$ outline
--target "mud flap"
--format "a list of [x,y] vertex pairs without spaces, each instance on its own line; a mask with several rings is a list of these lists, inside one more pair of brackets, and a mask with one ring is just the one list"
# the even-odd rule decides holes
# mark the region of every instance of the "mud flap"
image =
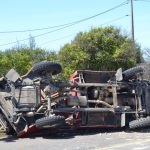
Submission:
[[122,113],[121,116],[121,127],[125,127],[126,123],[125,117],[125,113]]

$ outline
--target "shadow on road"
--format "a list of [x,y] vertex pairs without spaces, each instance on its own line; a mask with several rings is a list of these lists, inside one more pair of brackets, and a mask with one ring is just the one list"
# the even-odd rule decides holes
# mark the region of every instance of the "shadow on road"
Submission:
[[14,136],[4,136],[6,137],[1,137],[0,139],[0,143],[1,141],[8,142],[16,142],[17,139],[19,139]]
[[[131,134],[136,132],[139,133],[150,133],[150,129],[146,129],[136,130],[132,131],[128,129],[121,129],[123,128],[119,129],[109,128],[105,129],[107,128],[95,129],[88,128],[86,129],[74,129],[54,131],[53,132],[51,131],[47,131],[42,133],[31,135],[27,137],[24,137],[30,139],[35,139],[41,137],[44,139],[60,139],[58,140],[64,139],[68,139],[75,138],[77,136],[90,136],[98,134],[107,134],[119,132],[131,133]],[[15,142],[20,138],[18,138],[15,136],[6,136],[8,137],[1,138],[0,141],[1,143],[1,141],[6,142]]]

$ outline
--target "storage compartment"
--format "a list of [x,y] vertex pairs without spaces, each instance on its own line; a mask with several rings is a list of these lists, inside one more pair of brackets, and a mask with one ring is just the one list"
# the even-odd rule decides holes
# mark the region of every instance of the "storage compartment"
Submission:
[[83,112],[82,115],[82,125],[93,126],[111,127],[121,127],[121,114],[116,114],[112,112],[85,112],[87,113]]
[[17,107],[33,107],[37,106],[40,102],[40,91],[39,87],[27,86],[21,88],[15,89],[15,95],[14,95],[16,99],[17,103]]
[[115,77],[116,72],[114,71],[97,71],[83,70],[79,70],[77,71],[73,74],[71,75],[70,80],[73,81],[79,82],[84,83],[82,82],[87,83],[107,83],[107,81]]
[[100,72],[94,71],[84,71],[82,72],[84,79],[85,83],[107,83],[108,79],[109,80],[113,77],[115,77],[115,73],[117,72],[99,71]]

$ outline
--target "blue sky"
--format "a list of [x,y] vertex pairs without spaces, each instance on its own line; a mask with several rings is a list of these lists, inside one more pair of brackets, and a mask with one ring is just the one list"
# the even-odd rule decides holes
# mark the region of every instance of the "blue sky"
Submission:
[[[0,32],[32,29],[49,27],[68,23],[83,19],[94,15],[104,11],[113,7],[125,1],[126,0],[63,0],[42,0],[7,0],[3,1],[1,0],[0,9],[0,16],[1,20],[0,27]],[[48,50],[54,50],[58,51],[64,44],[70,42],[75,36],[78,32],[83,31],[87,31],[94,27],[103,26],[113,25],[118,27],[122,29],[122,31],[130,35],[131,28],[130,17],[123,17],[126,15],[130,15],[130,4],[128,4],[123,6],[112,11],[94,18],[81,23],[59,31],[51,33],[35,38],[37,46],[44,48]],[[135,32],[135,37],[136,41],[140,44],[143,49],[149,47],[150,49],[150,1],[146,0],[139,1],[134,1],[134,10]],[[35,36],[55,29],[50,29],[48,30],[44,30],[33,32],[29,31],[31,32],[4,34],[0,33],[0,50],[4,50],[12,47],[16,44],[10,44],[6,45],[4,44],[15,42],[29,37],[29,35]],[[28,44],[28,40],[24,40],[26,41],[18,42],[21,44]]]

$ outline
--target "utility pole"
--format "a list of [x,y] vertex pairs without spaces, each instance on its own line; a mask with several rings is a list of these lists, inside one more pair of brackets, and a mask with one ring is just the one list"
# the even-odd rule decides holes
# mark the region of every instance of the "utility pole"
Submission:
[[134,35],[134,20],[133,7],[133,0],[130,0],[131,6],[131,28],[132,36],[133,44],[135,40]]

